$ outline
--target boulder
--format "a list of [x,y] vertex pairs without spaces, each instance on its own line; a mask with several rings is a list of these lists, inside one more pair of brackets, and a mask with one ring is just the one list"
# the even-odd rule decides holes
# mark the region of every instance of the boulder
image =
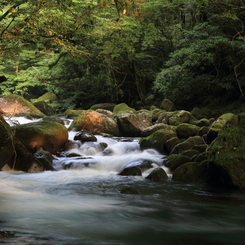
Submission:
[[[187,150],[194,150],[192,149],[199,150],[200,152],[201,148],[202,145],[204,151],[207,147],[208,146],[204,144],[203,139],[199,136],[192,136],[194,137],[190,137],[186,140],[176,145],[171,152],[171,154],[179,154]],[[200,147],[197,147],[198,146]]]
[[157,123],[159,124],[155,124],[148,127],[144,129],[143,130],[141,133],[141,137],[146,137],[150,135],[156,131],[162,129],[166,129],[168,131],[173,133],[174,134],[176,133],[175,128],[174,126],[171,126],[167,124],[163,123]]
[[190,161],[190,157],[184,155],[178,154],[172,154],[171,156],[170,154],[164,162],[164,165],[170,169],[172,171],[173,171],[183,164]]
[[63,125],[65,125],[64,119],[63,121],[61,118],[53,116],[48,116],[41,119],[44,121],[52,121],[57,122]]
[[176,126],[182,123],[189,123],[192,118],[192,116],[190,112],[183,110],[177,110],[179,111],[164,112],[160,113],[158,118],[156,122],[157,123],[163,123],[171,125]]
[[161,103],[160,108],[167,111],[171,111],[175,110],[175,106],[174,106],[173,102],[168,99],[164,99]]
[[54,112],[53,108],[44,101],[37,101],[39,102],[34,102],[33,105],[44,114],[48,116],[50,116],[54,114]]
[[207,167],[206,163],[202,164],[194,162],[187,162],[180,166],[174,171],[172,176],[172,180],[182,182],[204,182],[206,181]]
[[199,127],[191,124],[185,123],[183,123],[179,125],[176,128],[176,132],[179,138],[181,138],[188,139],[189,137],[197,135],[200,129]]
[[96,104],[91,106],[90,109],[95,110],[95,111],[99,109],[100,111],[100,109],[105,110],[109,110],[107,111],[113,112],[113,110],[116,104],[110,103],[99,103],[101,104]]
[[101,109],[97,109],[96,112],[100,113],[112,118],[113,116],[113,112],[109,111],[110,110]]
[[245,156],[244,152],[245,146],[245,140],[244,136],[245,132],[245,112],[240,114],[232,117],[224,124],[217,137],[210,146],[208,150],[208,161],[214,165],[215,179],[219,179],[222,185],[229,186],[231,185],[239,188],[244,189],[245,187]]
[[180,139],[177,137],[173,137],[169,139],[165,142],[165,147],[168,154],[174,149],[174,147],[180,143],[185,141],[185,139]]
[[40,149],[36,151],[33,155],[34,159],[39,160],[37,161],[41,163],[41,164],[45,170],[54,170],[52,163],[53,163],[54,158],[52,154],[50,152],[42,150],[43,149]]
[[85,111],[86,110],[76,110],[68,109],[64,112],[64,116],[69,119],[74,119],[79,116],[83,114]]
[[149,136],[144,138],[141,138],[139,142],[140,146],[140,149],[143,150],[147,149],[152,148],[156,150],[161,153],[165,153],[166,152],[165,143],[168,140],[173,137],[176,137],[176,134],[171,131],[169,132],[168,130],[164,129],[160,129]]
[[146,178],[147,179],[157,181],[166,181],[168,180],[168,176],[165,171],[161,168],[157,168],[153,170]]
[[228,120],[232,118],[235,115],[231,113],[226,113],[222,115],[216,120],[212,123],[207,134],[207,140],[206,138],[207,144],[211,144],[214,139],[218,136],[218,134]]
[[1,109],[6,116],[11,117],[15,116],[17,117],[24,116],[28,116],[36,118],[40,118],[45,116],[44,114],[29,102],[22,97],[17,95],[10,95],[0,98]]
[[19,139],[23,144],[26,148],[32,152],[35,152],[38,147],[53,154],[56,154],[61,151],[65,149],[65,146],[68,140],[68,132],[67,128],[63,125],[59,123],[52,121],[41,121],[25,124],[19,125],[12,128],[15,132],[15,137]]
[[133,167],[128,167],[123,169],[119,174],[118,172],[118,175],[127,176],[142,176],[142,173],[140,168],[135,166],[131,166]]
[[139,112],[131,113],[121,113],[116,116],[118,126],[122,136],[137,137],[141,136],[142,131],[146,128],[152,125],[151,113],[143,111],[137,111]]
[[95,135],[97,134],[106,133],[116,136],[120,136],[121,135],[118,127],[117,122],[110,117],[108,117],[105,115],[92,110],[83,111],[81,115],[74,119],[74,120],[71,125],[70,124],[69,130],[73,130],[77,131],[82,130],[86,130]]
[[47,103],[52,103],[58,101],[58,99],[56,95],[52,92],[48,91],[50,92],[47,92],[35,100],[35,102],[43,101]]
[[122,104],[118,104],[114,106],[113,110],[113,114],[116,116],[117,114],[124,113],[132,113],[136,112],[136,110],[130,107],[126,104],[124,103],[120,103]]

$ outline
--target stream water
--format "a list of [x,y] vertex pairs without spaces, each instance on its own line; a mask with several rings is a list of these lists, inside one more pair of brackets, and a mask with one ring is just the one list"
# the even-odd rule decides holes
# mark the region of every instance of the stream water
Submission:
[[[133,139],[133,142],[121,142],[122,139],[110,139],[97,136],[99,142],[107,142],[113,154],[105,156],[98,152],[84,147],[76,149],[92,159],[89,165],[80,164],[75,158],[66,161],[72,161],[69,169],[62,169],[65,160],[57,157],[55,164],[57,171],[46,171],[42,173],[31,174],[13,171],[0,173],[0,230],[14,231],[15,236],[6,238],[0,238],[0,244],[27,245],[95,245],[99,244],[108,245],[191,245],[226,245],[245,244],[245,190],[227,190],[209,187],[203,184],[187,184],[175,182],[170,180],[166,182],[157,182],[146,180],[147,170],[141,177],[121,176],[117,174],[127,163],[139,159],[146,159],[155,162],[153,166],[161,165],[163,156],[152,150],[141,152],[138,147],[137,139]],[[121,194],[120,190],[126,186],[131,186],[139,192],[135,195]],[[69,135],[72,139],[74,131]]]

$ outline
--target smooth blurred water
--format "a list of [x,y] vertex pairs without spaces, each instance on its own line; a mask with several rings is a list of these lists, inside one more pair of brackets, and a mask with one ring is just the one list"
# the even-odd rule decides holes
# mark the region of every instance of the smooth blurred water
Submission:
[[[146,173],[139,177],[117,175],[118,171],[128,162],[137,158],[150,159],[160,166],[163,156],[156,152],[150,151],[141,152],[133,143],[121,143],[114,139],[106,139],[98,137],[99,141],[106,141],[114,150],[114,154],[110,156],[104,156],[99,152],[94,152],[92,156],[96,163],[88,167],[80,166],[70,169],[32,174],[20,172],[0,172],[0,229],[15,232],[15,237],[0,238],[0,244],[27,245],[93,245],[97,244],[110,245],[197,245],[226,245],[245,244],[245,192],[241,190],[227,190],[209,187],[202,184],[187,184],[170,181],[164,182],[156,182],[145,179]],[[139,194],[132,195],[120,194],[120,190],[127,185],[136,189]],[[56,166],[62,162],[62,158],[56,158]],[[78,147],[74,150],[80,152],[84,150]]]

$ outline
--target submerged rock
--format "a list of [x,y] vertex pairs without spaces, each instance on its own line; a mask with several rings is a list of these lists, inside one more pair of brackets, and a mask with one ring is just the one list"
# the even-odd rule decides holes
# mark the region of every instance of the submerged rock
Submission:
[[138,191],[135,189],[131,187],[127,186],[127,187],[122,188],[120,192],[122,194],[138,194]]

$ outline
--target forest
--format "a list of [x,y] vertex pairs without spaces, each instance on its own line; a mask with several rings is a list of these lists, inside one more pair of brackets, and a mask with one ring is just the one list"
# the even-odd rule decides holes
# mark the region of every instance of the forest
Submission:
[[87,109],[98,103],[125,103],[137,109],[150,107],[157,104],[165,98],[169,99],[180,109],[191,109],[196,106],[223,105],[244,101],[245,87],[245,1],[238,0],[111,0],[0,0],[0,96],[11,94],[18,94],[31,101],[49,91],[53,92],[58,98],[59,102],[55,109],[59,113],[69,108],[74,109]]

